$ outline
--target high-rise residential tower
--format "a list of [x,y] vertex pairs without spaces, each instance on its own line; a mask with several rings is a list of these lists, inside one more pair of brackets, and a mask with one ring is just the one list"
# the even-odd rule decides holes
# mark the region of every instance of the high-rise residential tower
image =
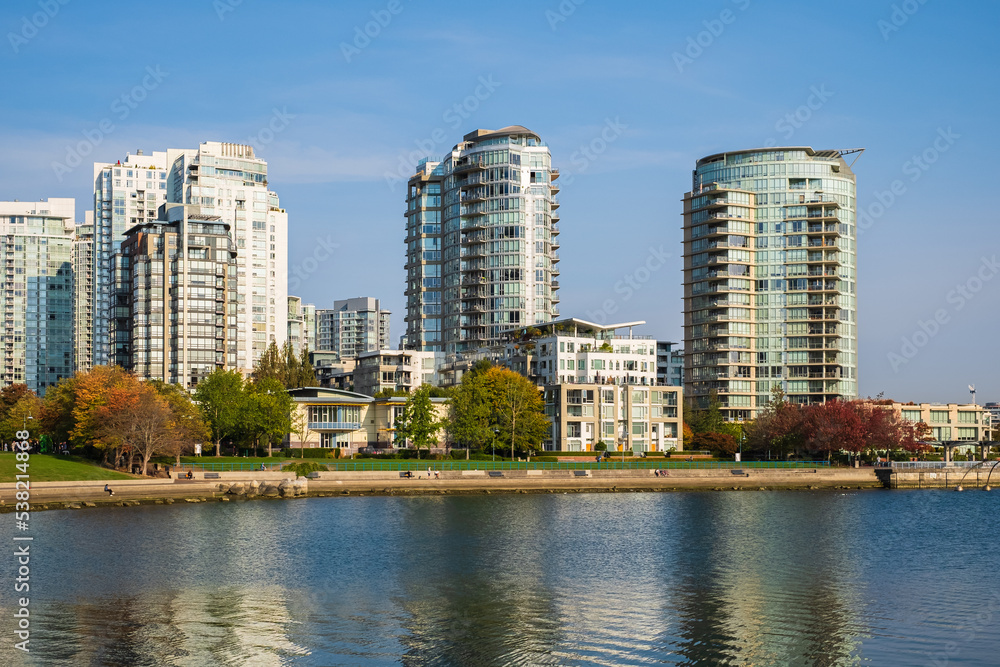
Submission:
[[228,350],[238,333],[235,315],[237,303],[236,281],[237,269],[235,250],[228,225],[215,215],[204,214],[197,205],[166,204],[163,217],[131,226],[113,260],[116,278],[110,315],[114,324],[114,351],[112,362],[134,372],[139,378],[160,380],[192,389],[202,379],[217,368],[234,368]]
[[40,395],[61,379],[72,375],[74,350],[73,336],[75,200],[69,198],[52,198],[36,202],[0,202],[0,262],[2,266],[3,326],[0,336],[3,363],[0,387],[23,383]]
[[287,327],[287,341],[292,344],[293,349],[298,353],[315,350],[316,328],[316,307],[311,304],[303,304],[301,298],[289,295],[287,299],[288,306]]
[[714,390],[726,419],[749,420],[770,401],[772,389],[780,386],[790,401],[806,404],[853,397],[857,394],[856,248],[856,178],[843,156],[857,151],[816,150],[806,147],[782,147],[719,153],[697,161],[691,191],[684,196],[684,391],[697,407],[706,407]]
[[113,324],[109,319],[111,293],[114,287],[112,277],[112,257],[119,250],[126,231],[133,226],[156,218],[158,209],[166,200],[167,155],[163,151],[147,155],[140,150],[134,155],[126,155],[124,161],[94,164],[94,195],[92,261],[92,293],[90,297],[94,319],[92,327],[92,347],[89,353],[78,351],[78,359],[90,359],[90,365],[107,365],[113,356],[111,336]]
[[268,166],[266,161],[255,156],[253,146],[206,141],[194,150],[167,150],[167,201],[199,206],[202,214],[216,216],[229,227],[237,254],[237,272],[236,279],[237,301],[236,313],[228,316],[237,327],[237,337],[228,352],[227,365],[245,371],[250,370],[272,340],[281,348],[287,338],[287,240],[288,224],[287,213],[280,207],[278,195],[268,188]]
[[84,224],[77,226],[75,230],[74,259],[74,363],[74,371],[89,371],[93,366],[93,356],[95,348],[95,325],[105,320],[97,318],[94,309],[94,302],[96,291],[94,273],[97,268],[94,253],[94,234],[93,211],[86,211]]
[[359,297],[334,301],[334,309],[317,309],[316,314],[316,349],[337,352],[340,359],[352,359],[366,352],[389,349],[390,325],[390,311],[381,309],[379,299],[368,297]]
[[557,170],[552,169],[549,150],[536,133],[518,125],[495,130],[477,130],[468,134],[442,161],[424,161],[407,183],[407,281],[406,348],[452,353],[468,351],[501,342],[501,332],[515,327],[548,322],[558,315],[558,199]]

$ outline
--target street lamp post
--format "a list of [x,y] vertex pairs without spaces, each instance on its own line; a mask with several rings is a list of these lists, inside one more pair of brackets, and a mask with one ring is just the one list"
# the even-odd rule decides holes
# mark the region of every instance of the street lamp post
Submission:
[[495,463],[495,445],[496,439],[499,433],[499,429],[493,429],[493,433],[494,437],[493,438],[491,447],[492,451],[492,458]]

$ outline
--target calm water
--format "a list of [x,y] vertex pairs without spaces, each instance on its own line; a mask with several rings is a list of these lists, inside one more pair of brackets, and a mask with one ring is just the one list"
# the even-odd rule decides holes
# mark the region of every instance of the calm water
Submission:
[[[999,492],[875,491],[537,495],[421,498],[368,497],[41,512],[33,516],[31,659],[11,650],[11,565],[4,566],[0,664],[91,665],[623,665],[648,664],[843,665],[980,665],[1000,663]],[[12,515],[1,516],[4,540],[10,545]]]

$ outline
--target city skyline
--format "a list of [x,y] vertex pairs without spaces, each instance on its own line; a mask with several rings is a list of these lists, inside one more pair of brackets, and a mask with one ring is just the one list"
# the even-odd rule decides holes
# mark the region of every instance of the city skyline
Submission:
[[[279,15],[247,3],[180,3],[173,11],[131,6],[128,22],[144,19],[153,38],[176,31],[233,46],[265,16],[277,37],[300,34],[296,42],[260,61],[255,73],[223,61],[204,71],[194,54],[141,53],[109,61],[104,51],[125,18],[90,15],[71,2],[31,30],[38,3],[13,3],[0,10],[0,25],[7,26],[2,58],[13,84],[26,92],[3,105],[5,154],[1,200],[74,197],[79,223],[92,196],[92,164],[208,141],[250,143],[269,166],[270,184],[289,213],[289,292],[323,308],[328,295],[371,294],[396,314],[391,340],[405,331],[400,204],[406,180],[422,157],[440,158],[467,132],[516,124],[530,128],[548,142],[562,191],[561,314],[606,322],[645,319],[647,333],[668,341],[681,339],[681,203],[695,159],[718,152],[779,145],[868,150],[856,165],[859,207],[858,294],[860,393],[906,400],[965,401],[967,384],[976,384],[981,402],[1000,396],[1000,382],[986,374],[997,298],[995,253],[1000,232],[970,198],[953,196],[967,182],[962,163],[998,147],[986,112],[996,94],[984,84],[996,54],[986,30],[998,13],[994,6],[975,2],[958,14],[932,4],[842,3],[833,8],[794,5],[795,12],[757,12],[757,3],[742,0],[694,6],[610,8],[593,3],[512,4],[520,29],[500,38],[484,25],[485,10],[440,2],[440,12],[413,12],[407,3],[331,8],[312,3],[288,4]],[[752,39],[752,35],[825,33],[837,46],[792,50]],[[68,91],[62,100],[41,93],[51,86]],[[369,259],[376,251],[386,264],[373,270]],[[71,52],[75,67],[54,69]],[[435,76],[410,76],[431,67]],[[100,75],[80,75],[91,64]]]

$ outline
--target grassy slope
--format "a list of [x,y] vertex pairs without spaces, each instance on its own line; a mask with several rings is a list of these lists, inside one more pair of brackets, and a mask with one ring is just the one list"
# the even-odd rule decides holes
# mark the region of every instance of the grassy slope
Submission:
[[[32,454],[29,459],[27,472],[32,482],[128,479],[134,478],[129,475],[97,466],[88,460],[69,456],[54,456],[38,454]],[[0,482],[15,482],[15,475],[22,474],[16,467],[15,453],[0,453]]]

